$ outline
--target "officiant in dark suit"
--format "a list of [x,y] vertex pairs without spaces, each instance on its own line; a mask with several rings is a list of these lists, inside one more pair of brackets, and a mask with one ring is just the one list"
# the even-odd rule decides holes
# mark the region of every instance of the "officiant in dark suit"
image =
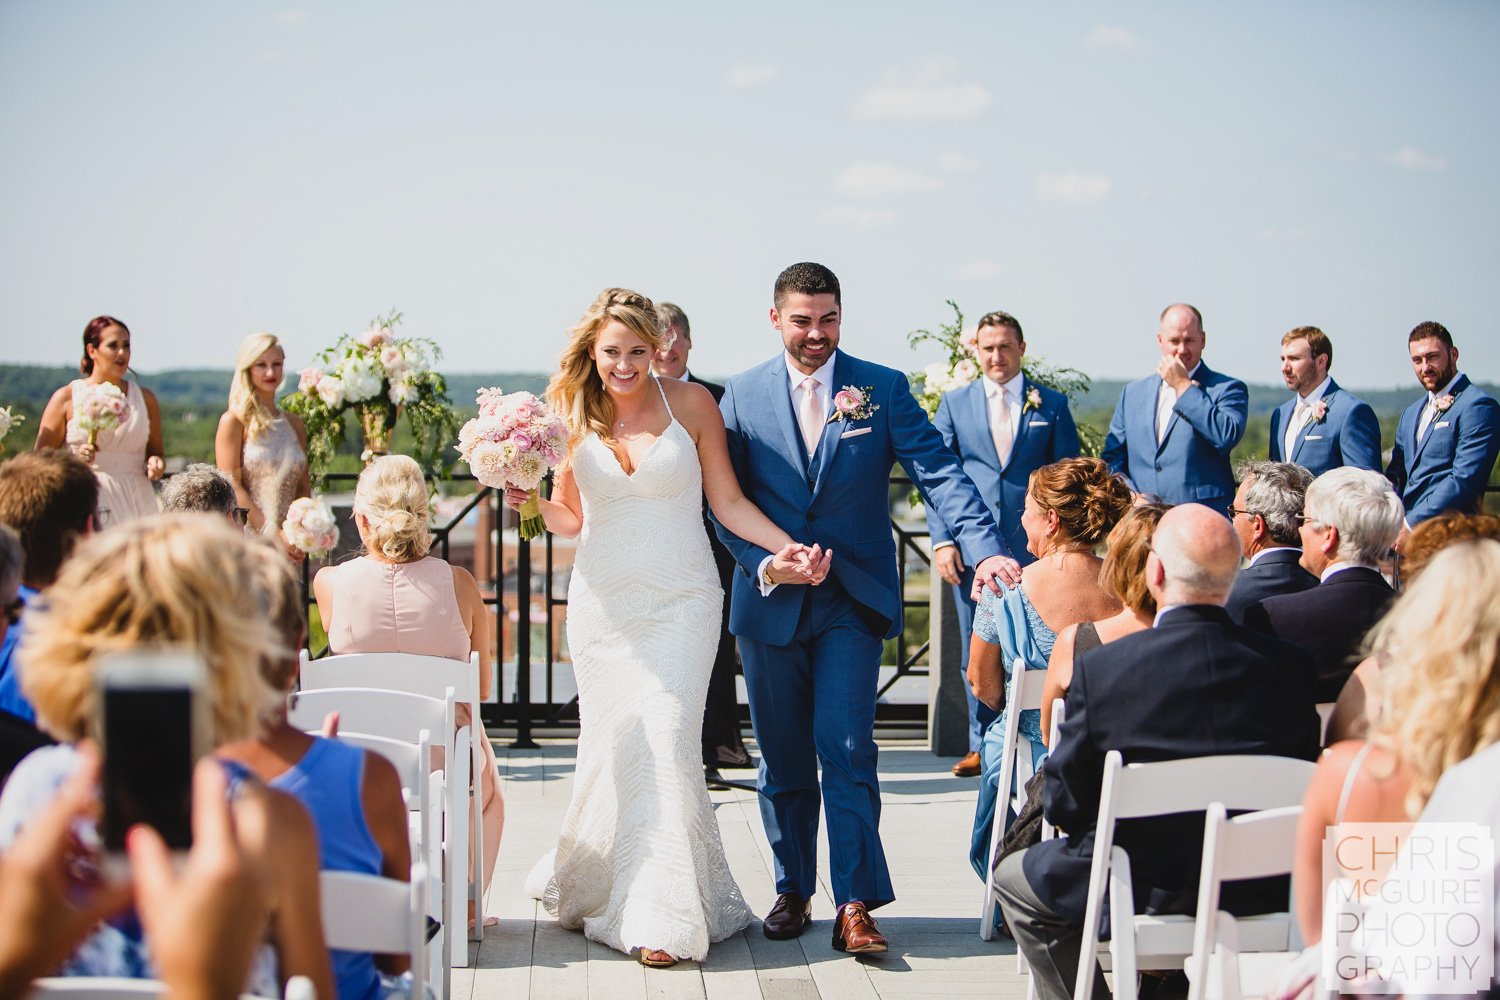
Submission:
[[[735,640],[729,630],[727,613],[722,615],[719,642],[706,700],[702,739],[704,766],[712,771],[722,767],[744,768],[750,766],[751,760],[741,737],[736,680],[738,661]],[[653,361],[653,370],[657,376],[689,381],[704,386],[717,402],[722,399],[724,386],[696,377],[688,370],[688,358],[692,345],[689,320],[682,308],[670,302],[658,302],[656,308],[666,344]],[[730,592],[734,559],[720,541],[705,513],[705,522],[726,603]]]
[[1231,521],[1249,564],[1238,572],[1225,607],[1233,620],[1243,625],[1249,607],[1270,596],[1299,593],[1317,585],[1319,579],[1299,564],[1303,554],[1299,529],[1306,490],[1314,478],[1308,470],[1296,464],[1272,461],[1243,462],[1238,471],[1240,483],[1230,511]]

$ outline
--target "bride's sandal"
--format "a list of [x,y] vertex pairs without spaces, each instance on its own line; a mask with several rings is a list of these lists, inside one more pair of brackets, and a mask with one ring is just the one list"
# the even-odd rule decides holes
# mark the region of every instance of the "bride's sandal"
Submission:
[[642,948],[639,952],[639,960],[642,965],[651,968],[668,968],[677,964],[678,960],[667,952],[657,949]]

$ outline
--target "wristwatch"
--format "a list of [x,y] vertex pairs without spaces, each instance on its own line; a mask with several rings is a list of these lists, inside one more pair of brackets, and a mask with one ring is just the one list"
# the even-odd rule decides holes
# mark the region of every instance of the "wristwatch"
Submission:
[[774,586],[775,584],[770,575],[770,571],[771,563],[767,562],[761,573],[761,581],[763,586]]

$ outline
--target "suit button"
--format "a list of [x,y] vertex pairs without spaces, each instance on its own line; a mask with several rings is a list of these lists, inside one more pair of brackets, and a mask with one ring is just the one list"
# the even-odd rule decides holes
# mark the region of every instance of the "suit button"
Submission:
[[817,518],[816,514],[809,513],[807,516],[807,521],[810,523],[816,520]]
[[1159,463],[1155,465],[1155,471],[1159,472],[1163,471],[1163,466]]

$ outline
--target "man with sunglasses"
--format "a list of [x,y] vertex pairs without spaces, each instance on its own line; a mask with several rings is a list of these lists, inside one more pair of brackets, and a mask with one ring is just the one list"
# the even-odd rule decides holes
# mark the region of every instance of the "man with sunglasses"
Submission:
[[1270,596],[1303,592],[1315,586],[1319,580],[1299,564],[1302,552],[1299,528],[1306,490],[1313,478],[1308,470],[1296,464],[1271,461],[1244,462],[1238,470],[1240,484],[1228,513],[1248,563],[1237,575],[1225,607],[1233,620],[1242,625],[1249,607]]

